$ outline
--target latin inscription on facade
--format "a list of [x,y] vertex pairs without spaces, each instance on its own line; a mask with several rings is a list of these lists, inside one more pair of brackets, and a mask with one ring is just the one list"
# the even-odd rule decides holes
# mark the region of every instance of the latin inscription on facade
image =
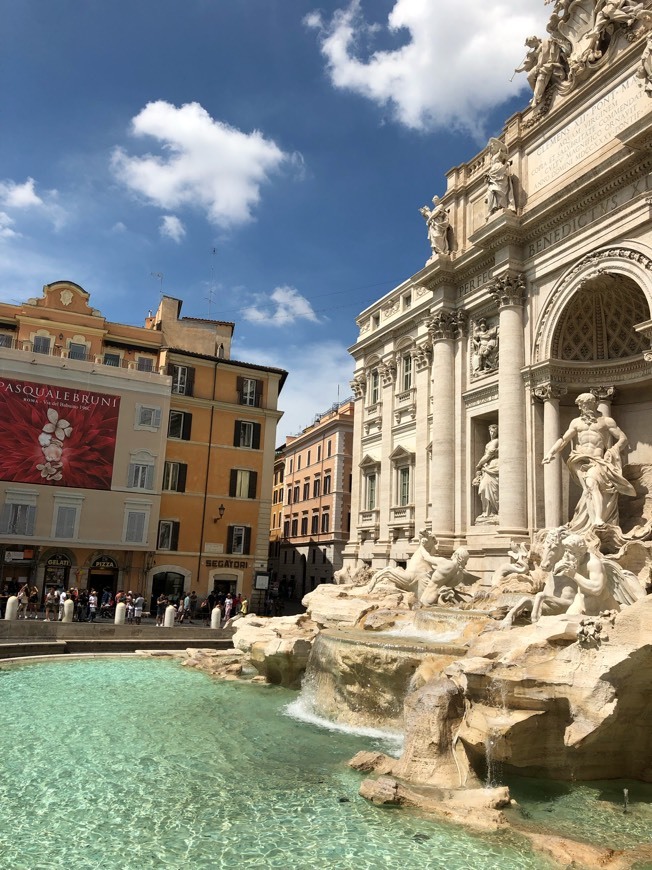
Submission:
[[647,114],[650,107],[649,99],[634,76],[625,81],[558,132],[550,137],[529,155],[528,168],[529,183],[528,188],[530,193],[536,192],[555,180],[607,144],[621,131]]
[[595,206],[575,216],[571,220],[543,235],[528,245],[528,256],[532,257],[567,238],[577,231],[585,228],[595,221],[634,199],[639,195],[652,191],[652,175],[647,176],[628,185],[624,188],[598,202]]
[[458,297],[466,296],[466,295],[476,290],[489,283],[493,276],[493,270],[488,270],[474,276],[463,284],[458,287]]

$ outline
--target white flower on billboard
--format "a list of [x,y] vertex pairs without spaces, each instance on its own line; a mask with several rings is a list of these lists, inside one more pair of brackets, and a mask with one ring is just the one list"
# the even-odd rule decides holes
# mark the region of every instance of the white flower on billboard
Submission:
[[49,481],[62,480],[62,470],[63,466],[62,459],[64,447],[64,440],[72,434],[72,427],[67,420],[60,418],[56,410],[49,408],[47,412],[48,421],[37,438],[44,456],[45,462],[35,466],[41,473],[41,477]]

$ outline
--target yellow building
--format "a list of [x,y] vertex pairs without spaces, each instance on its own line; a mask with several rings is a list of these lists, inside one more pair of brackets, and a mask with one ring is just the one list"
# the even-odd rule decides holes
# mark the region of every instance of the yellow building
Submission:
[[334,572],[342,567],[342,553],[349,536],[350,526],[354,401],[348,398],[315,418],[315,422],[296,436],[287,436],[285,446],[277,451],[274,492],[277,502],[273,504],[270,531],[270,573],[274,591],[278,588],[281,597],[299,599],[318,584],[332,581]]
[[180,317],[181,302],[166,296],[143,328],[109,322],[89,304],[89,294],[73,282],[58,282],[44,286],[42,297],[19,305],[0,304],[0,587],[12,591],[23,581],[35,582],[43,596],[48,585],[142,590],[148,600],[162,591],[175,595],[194,588],[200,596],[214,589],[250,594],[255,573],[266,569],[271,497],[273,467],[278,397],[286,372],[230,359],[233,323]]

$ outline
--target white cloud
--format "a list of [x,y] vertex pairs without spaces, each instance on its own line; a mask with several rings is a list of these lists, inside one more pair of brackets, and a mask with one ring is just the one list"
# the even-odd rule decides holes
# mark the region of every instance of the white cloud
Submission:
[[122,222],[118,221],[111,227],[111,232],[115,234],[121,234],[126,233],[127,229],[126,225]]
[[351,395],[350,381],[353,375],[354,363],[345,346],[336,341],[314,342],[299,346],[285,345],[280,352],[253,348],[242,336],[231,352],[234,359],[239,357],[251,362],[273,366],[287,370],[289,374],[279,398],[279,409],[285,412],[278,425],[276,445],[283,444],[287,434],[296,434],[313,422],[316,415],[328,410],[331,405]]
[[0,202],[6,209],[19,211],[32,210],[45,215],[54,225],[58,229],[64,224],[67,216],[64,210],[58,203],[58,192],[54,190],[48,190],[41,197],[36,191],[36,181],[29,176],[26,181],[21,184],[9,179],[0,182]]
[[185,228],[181,220],[177,217],[173,215],[165,215],[162,219],[161,224],[159,229],[161,236],[169,238],[178,243],[182,241],[186,234]]
[[[360,94],[383,107],[389,106],[395,120],[410,128],[424,130],[452,126],[481,136],[484,119],[489,110],[528,85],[524,76],[518,76],[510,83],[510,76],[525,54],[524,40],[530,33],[542,33],[551,11],[539,0],[507,0],[489,3],[485,0],[458,0],[450,7],[432,0],[396,0],[383,28],[365,19],[360,0],[352,0],[348,7],[338,10],[328,23],[315,11],[304,18],[306,26],[319,30],[321,47],[333,86]],[[372,42],[381,28],[404,43],[399,48],[363,53],[362,46]]]
[[14,238],[20,235],[10,227],[15,223],[9,215],[4,212],[0,212],[0,238]]
[[245,308],[241,312],[244,319],[250,322],[262,325],[276,327],[292,324],[299,320],[307,320],[313,322],[318,322],[318,318],[313,309],[311,303],[294,288],[288,286],[276,287],[269,297],[269,301],[272,305],[267,305],[267,297],[259,297],[259,304],[252,305]]
[[43,199],[35,193],[35,182],[33,178],[29,177],[22,185],[10,180],[0,182],[0,198],[6,207],[15,208],[42,207],[45,205]]
[[152,203],[169,210],[187,206],[201,208],[213,224],[225,229],[252,220],[252,210],[260,201],[260,189],[290,156],[259,132],[245,133],[215,119],[198,103],[185,104],[179,108],[165,101],[147,103],[143,110],[132,119],[132,134],[138,137],[152,137],[160,143],[163,155],[130,156],[121,148],[115,148],[112,158],[112,167],[118,178],[134,192],[143,196]]

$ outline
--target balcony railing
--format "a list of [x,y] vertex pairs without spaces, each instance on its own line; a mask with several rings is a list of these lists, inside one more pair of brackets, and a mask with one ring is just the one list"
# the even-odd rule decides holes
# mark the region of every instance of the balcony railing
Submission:
[[19,340],[5,334],[0,334],[0,350],[5,349],[19,350],[30,353],[34,353],[45,356],[107,366],[109,368],[118,368],[135,371],[148,372],[165,375],[166,371],[165,366],[157,367],[156,362],[153,358],[147,358],[146,362],[142,360],[133,360],[108,354],[93,354],[83,353],[77,350],[72,350],[55,344],[46,350],[41,347],[34,347],[33,341],[25,340]]

